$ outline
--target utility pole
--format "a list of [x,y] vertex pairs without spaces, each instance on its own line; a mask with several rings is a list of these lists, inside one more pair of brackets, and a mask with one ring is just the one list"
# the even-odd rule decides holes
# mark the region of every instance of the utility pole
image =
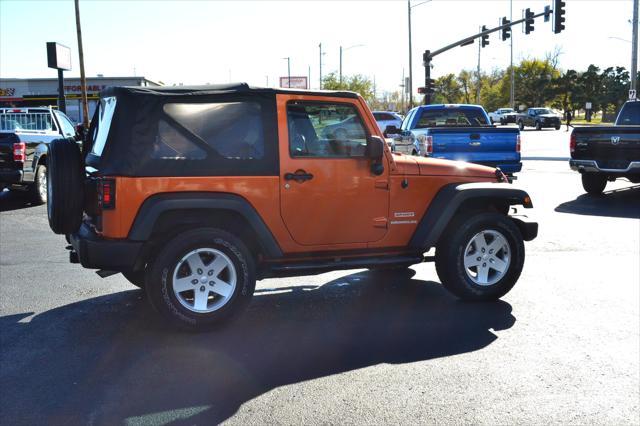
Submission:
[[[515,74],[513,64],[513,47],[514,35],[513,31],[510,31],[510,70],[511,76],[510,83],[510,107],[515,109]],[[510,0],[510,21],[513,21],[513,0]]]
[[401,100],[402,110],[405,111],[409,111],[404,109],[405,107],[405,70],[403,67],[402,78],[402,82],[400,86],[401,88]]
[[339,51],[339,83],[342,84],[342,55],[343,51],[342,46],[340,46]]
[[308,68],[308,72],[307,89],[311,90],[309,89],[311,89],[310,84],[311,86],[311,67],[309,64]]
[[[477,74],[477,79],[476,100],[476,104],[480,104],[481,79],[481,69],[480,71],[481,63],[480,64],[481,56],[481,51],[482,43],[481,39],[478,39],[478,53]],[[480,28],[480,32],[482,32],[482,28]]]
[[80,77],[82,112],[83,117],[82,122],[84,129],[88,130],[89,124],[87,96],[86,83],[86,79],[84,66],[83,45],[82,40],[80,16],[79,5],[79,0],[75,0],[75,11],[77,35],[78,49],[79,55]]
[[323,57],[322,48],[322,43],[319,43],[319,89],[322,90],[322,55]]
[[634,0],[633,16],[632,23],[632,44],[631,83],[631,90],[637,90],[636,86],[637,82],[638,42],[638,16],[639,0]]
[[291,84],[290,80],[291,76],[290,71],[290,57],[285,57],[281,59],[287,60],[287,67],[288,71],[287,75],[288,81],[288,85],[287,83],[288,88],[291,88]]
[[[410,0],[407,0],[408,12],[408,26],[409,48],[409,85],[408,89],[409,95],[409,109],[411,109],[413,101],[412,94],[412,40],[411,17],[411,5]],[[404,75],[403,77],[403,84],[404,82]]]

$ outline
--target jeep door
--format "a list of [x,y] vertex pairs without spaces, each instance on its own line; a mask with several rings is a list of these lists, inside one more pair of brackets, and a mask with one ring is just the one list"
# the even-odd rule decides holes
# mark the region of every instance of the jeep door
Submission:
[[[280,148],[280,179],[281,215],[293,240],[302,245],[313,246],[366,243],[376,241],[384,237],[387,232],[389,166],[384,162],[384,171],[379,175],[372,174],[372,160],[367,155],[367,141],[375,124],[371,118],[363,114],[358,99],[285,95],[278,95],[278,113]],[[331,131],[336,127],[330,125],[350,119],[354,123],[347,137],[341,132]]]

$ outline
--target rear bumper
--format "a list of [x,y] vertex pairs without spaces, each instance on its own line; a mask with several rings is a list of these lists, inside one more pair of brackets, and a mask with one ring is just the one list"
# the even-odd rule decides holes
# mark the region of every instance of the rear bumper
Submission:
[[588,172],[595,172],[625,174],[640,174],[640,161],[634,161],[630,162],[627,168],[623,169],[617,169],[601,168],[595,160],[576,160],[572,159],[570,162],[570,168],[581,173]]
[[0,170],[0,185],[5,184],[21,184],[23,181],[23,170]]
[[495,168],[500,168],[501,171],[506,174],[511,174],[515,173],[520,172],[522,168],[522,162],[516,163],[511,163],[489,162],[480,162],[470,161],[474,163],[487,166]]
[[117,271],[124,271],[133,270],[141,252],[144,243],[140,242],[121,240],[108,240],[101,237],[94,232],[88,225],[83,223],[80,229],[75,233],[68,236],[73,249],[71,260],[76,256],[81,265],[86,268],[95,269],[101,269]]

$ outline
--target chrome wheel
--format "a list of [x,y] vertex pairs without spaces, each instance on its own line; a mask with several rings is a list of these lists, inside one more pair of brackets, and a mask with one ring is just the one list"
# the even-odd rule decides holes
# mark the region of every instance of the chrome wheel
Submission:
[[464,254],[464,265],[466,274],[475,284],[483,286],[489,286],[498,282],[506,273],[510,265],[511,257],[508,240],[499,232],[492,230],[486,230],[478,233],[470,240],[465,249]]
[[173,274],[172,287],[175,295],[182,306],[195,313],[209,313],[219,309],[228,303],[235,291],[237,280],[236,269],[229,257],[219,250],[211,248],[201,248],[187,253],[177,264]]
[[38,183],[38,187],[37,189],[39,193],[40,199],[46,202],[47,198],[48,191],[47,174],[45,171],[44,173],[40,173],[40,178]]

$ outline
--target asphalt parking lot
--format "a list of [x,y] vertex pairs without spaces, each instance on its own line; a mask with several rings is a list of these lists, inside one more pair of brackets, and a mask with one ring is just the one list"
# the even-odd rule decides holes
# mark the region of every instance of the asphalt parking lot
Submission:
[[[499,302],[484,304],[460,303],[440,286],[432,263],[415,266],[411,274],[385,278],[360,270],[258,282],[257,293],[245,315],[219,331],[197,334],[169,330],[147,304],[142,293],[119,275],[101,279],[93,272],[69,263],[64,238],[49,231],[44,206],[33,207],[14,194],[0,193],[0,422],[4,424],[208,424],[321,423],[364,424],[471,423],[496,424],[531,423],[578,423],[639,424],[640,376],[640,186],[621,181],[609,185],[603,198],[584,195],[578,175],[570,171],[566,161],[527,160],[516,184],[529,190],[540,227],[539,238],[528,244],[524,272],[515,288]],[[522,134],[524,158],[562,158],[568,137],[564,130]]]

